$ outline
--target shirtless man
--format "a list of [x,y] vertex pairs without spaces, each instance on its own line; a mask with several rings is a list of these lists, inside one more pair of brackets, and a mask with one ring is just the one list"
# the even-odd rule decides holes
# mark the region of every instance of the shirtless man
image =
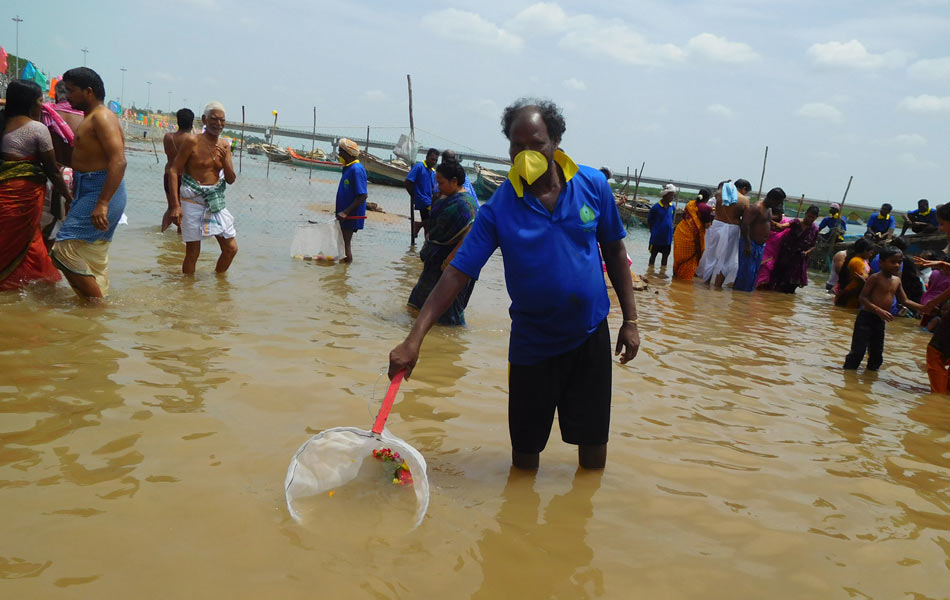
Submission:
[[[194,113],[189,109],[183,108],[176,112],[178,131],[165,134],[163,138],[163,145],[167,160],[165,167],[163,183],[167,201],[171,207],[170,190],[170,181],[169,172],[179,149],[183,144],[185,139],[193,137],[193,131]],[[161,232],[170,226],[171,222],[167,212],[162,223]],[[180,178],[174,183],[180,189]],[[178,233],[181,234],[181,228],[178,224]]]
[[181,188],[170,186],[168,197],[169,206],[162,223],[174,223],[182,226],[182,235],[186,245],[186,252],[182,267],[183,274],[194,274],[202,239],[213,236],[217,238],[221,251],[215,269],[218,274],[226,272],[237,252],[233,217],[225,207],[224,196],[226,184],[233,184],[236,179],[229,143],[219,137],[225,126],[225,108],[220,102],[211,102],[205,106],[202,117],[205,130],[202,134],[182,138],[182,143],[168,173],[170,182],[181,178]]
[[104,84],[96,72],[86,67],[78,67],[64,73],[68,101],[74,109],[83,111],[84,118],[77,129],[71,162],[74,172],[74,198],[51,252],[51,257],[79,296],[85,298],[102,298],[108,293],[108,249],[126,204],[126,194],[123,179],[126,166],[124,140],[118,119],[103,103],[105,98]]
[[782,188],[776,187],[769,191],[765,199],[751,206],[743,212],[740,224],[740,234],[738,258],[738,271],[734,285],[734,290],[750,292],[754,290],[756,280],[762,260],[765,244],[769,238],[771,230],[773,209],[779,209],[783,205],[786,195]]
[[720,183],[720,190],[716,192],[717,203],[715,211],[715,220],[706,233],[705,241],[706,247],[696,273],[704,282],[713,284],[716,290],[734,282],[738,268],[738,248],[740,233],[739,226],[743,214],[749,207],[749,200],[747,196],[751,190],[751,185],[746,179],[738,179],[735,183],[727,182]]

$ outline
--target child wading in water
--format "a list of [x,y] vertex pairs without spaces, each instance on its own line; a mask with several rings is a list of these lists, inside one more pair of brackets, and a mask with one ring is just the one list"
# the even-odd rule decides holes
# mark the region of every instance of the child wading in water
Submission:
[[883,354],[885,323],[893,320],[891,309],[896,295],[898,303],[920,311],[924,310],[921,305],[908,299],[901,284],[900,270],[903,260],[903,254],[898,248],[887,247],[881,250],[879,259],[880,271],[868,277],[860,294],[860,308],[855,323],[850,353],[846,357],[844,369],[857,369],[864,356],[868,354],[867,370],[876,372],[883,362]]

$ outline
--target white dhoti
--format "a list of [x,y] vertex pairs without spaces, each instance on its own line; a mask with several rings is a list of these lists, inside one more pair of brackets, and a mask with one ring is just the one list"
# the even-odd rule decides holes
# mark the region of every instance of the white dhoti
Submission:
[[720,273],[724,275],[723,285],[731,284],[735,281],[738,269],[738,245],[740,233],[739,225],[731,224],[716,220],[711,225],[705,234],[705,250],[700,260],[697,270],[697,275],[705,282],[713,282]]
[[[182,214],[182,239],[186,242],[195,242],[213,236],[227,238],[234,238],[236,234],[233,217],[226,207],[218,212],[210,212],[201,194],[184,185],[180,189],[180,194]],[[211,188],[215,186],[200,186]]]

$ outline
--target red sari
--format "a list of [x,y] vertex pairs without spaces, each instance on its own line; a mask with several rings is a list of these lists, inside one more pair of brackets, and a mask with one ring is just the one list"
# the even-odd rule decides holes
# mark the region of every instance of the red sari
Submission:
[[0,161],[0,290],[14,290],[34,280],[60,281],[60,272],[54,267],[43,242],[40,225],[46,187],[46,177],[40,166],[31,160]]

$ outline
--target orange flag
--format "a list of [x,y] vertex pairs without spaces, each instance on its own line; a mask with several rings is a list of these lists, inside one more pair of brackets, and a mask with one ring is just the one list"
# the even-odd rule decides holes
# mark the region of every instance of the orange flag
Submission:
[[56,96],[55,91],[56,86],[60,79],[53,77],[50,82],[49,95],[51,99],[55,100]]

